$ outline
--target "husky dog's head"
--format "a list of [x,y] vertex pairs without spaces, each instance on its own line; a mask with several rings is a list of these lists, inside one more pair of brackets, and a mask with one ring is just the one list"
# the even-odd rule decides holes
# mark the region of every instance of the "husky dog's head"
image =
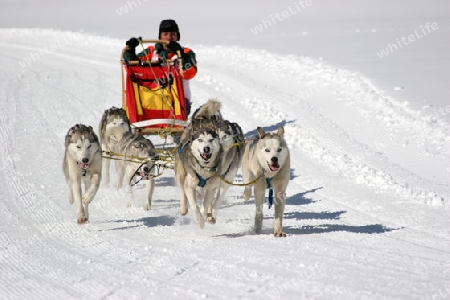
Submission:
[[191,151],[198,161],[204,164],[207,164],[215,159],[220,150],[219,138],[216,132],[212,130],[208,129],[202,129],[195,133],[192,140]]
[[219,140],[221,144],[224,148],[228,147],[232,145],[234,141],[233,136],[233,130],[230,123],[227,121],[223,121],[217,129],[218,137],[219,135]]
[[102,116],[102,119],[100,123],[99,130],[101,137],[110,136],[114,136],[115,140],[120,140],[123,135],[127,132],[131,132],[130,122],[128,118],[124,109],[115,107],[106,110]]
[[129,155],[144,159],[145,158],[153,158],[155,155],[155,148],[151,141],[142,136],[136,134],[133,137],[128,143],[126,149],[126,155]]
[[95,155],[100,151],[100,147],[98,139],[93,130],[91,126],[86,126],[82,124],[78,124],[69,129],[65,139],[65,145],[68,152],[73,159],[77,161],[80,168],[84,170],[87,170]]
[[284,132],[284,128],[280,126],[276,134],[264,132],[262,128],[260,127],[257,128],[258,134],[258,138],[257,145],[258,149],[256,149],[257,153],[258,160],[261,166],[268,172],[278,172],[279,170],[284,164],[288,156],[289,151],[286,143],[283,137]]
[[192,114],[191,121],[187,127],[184,131],[180,139],[181,143],[185,144],[192,139],[192,134],[202,129],[208,129],[215,130],[218,126],[219,123],[223,121],[223,119],[220,111],[221,107],[221,102],[215,99],[209,99],[206,103],[201,106]]
[[137,161],[142,160],[143,163],[137,171],[138,175],[142,177],[143,179],[147,180],[149,175],[152,170],[154,163],[155,152],[155,148],[151,141],[142,136],[138,135],[134,135],[128,142],[126,146],[125,152],[125,156],[132,159]]
[[242,131],[240,127],[237,123],[232,123],[226,120],[222,122],[221,122],[220,126],[217,128],[217,132],[219,136],[220,143],[221,143],[223,148],[226,149],[232,146],[233,144],[238,143],[243,143],[244,141],[244,136]]

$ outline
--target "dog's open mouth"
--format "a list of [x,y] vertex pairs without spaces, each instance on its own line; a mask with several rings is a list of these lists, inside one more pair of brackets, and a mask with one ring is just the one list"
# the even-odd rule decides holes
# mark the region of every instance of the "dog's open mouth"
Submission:
[[274,171],[278,171],[280,167],[279,164],[275,163],[277,164],[272,164],[268,163],[268,166],[270,170],[276,172]]
[[201,157],[204,163],[208,163],[210,160],[212,156],[212,154],[210,153],[200,153],[200,157]]
[[142,167],[139,171],[139,174],[138,174],[141,178],[141,180],[149,180],[149,177],[148,172],[146,172]]
[[84,170],[88,170],[89,168],[89,163],[78,162],[78,167],[79,165],[80,169]]

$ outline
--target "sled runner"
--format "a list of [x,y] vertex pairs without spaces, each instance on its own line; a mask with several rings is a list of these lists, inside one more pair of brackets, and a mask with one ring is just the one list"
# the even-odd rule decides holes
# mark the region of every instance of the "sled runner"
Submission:
[[[165,136],[175,134],[182,134],[187,116],[183,85],[180,68],[182,64],[181,59],[170,60],[166,61],[123,61],[123,51],[121,58],[122,78],[122,107],[126,112],[132,126],[136,128],[143,135],[159,134]],[[141,44],[148,43],[169,43],[161,40],[141,40]],[[177,57],[182,57],[179,53]]]

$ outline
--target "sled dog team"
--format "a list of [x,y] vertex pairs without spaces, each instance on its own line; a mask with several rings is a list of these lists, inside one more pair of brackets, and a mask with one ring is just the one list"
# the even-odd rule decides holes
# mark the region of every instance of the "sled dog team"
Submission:
[[[245,188],[243,195],[245,201],[249,200],[253,191],[256,207],[254,228],[257,233],[261,231],[263,218],[263,206],[266,190],[269,189],[269,207],[273,203],[275,210],[274,235],[278,237],[287,236],[282,230],[282,221],[286,199],[286,190],[290,177],[290,159],[289,150],[283,137],[284,131],[283,127],[279,127],[277,133],[266,133],[258,126],[256,136],[251,140],[245,140],[240,126],[223,118],[220,111],[221,103],[215,99],[211,99],[194,112],[188,125],[185,129],[173,154],[175,178],[180,191],[180,213],[185,216],[190,208],[196,223],[200,228],[204,228],[205,220],[214,225],[223,199],[234,178],[241,166]],[[132,132],[129,121],[124,110],[120,108],[112,107],[103,113],[99,126],[99,139],[91,126],[77,124],[68,130],[65,140],[65,150],[63,169],[69,188],[69,204],[75,203],[77,208],[77,221],[80,225],[89,221],[89,212],[88,207],[99,189],[100,183],[109,184],[110,180],[109,172],[111,160],[114,160],[117,174],[116,189],[122,189],[124,179],[126,183],[127,206],[131,206],[133,201],[132,187],[139,180],[146,180],[146,196],[144,208],[150,211],[154,186],[155,148],[151,141],[140,135]],[[82,181],[84,185],[84,194],[82,190]]]

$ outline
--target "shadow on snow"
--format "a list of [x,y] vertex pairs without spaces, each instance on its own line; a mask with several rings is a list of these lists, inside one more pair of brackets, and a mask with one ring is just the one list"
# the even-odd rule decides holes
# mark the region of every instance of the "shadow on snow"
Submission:
[[323,225],[311,226],[303,226],[300,228],[296,228],[288,227],[283,229],[286,234],[315,234],[335,232],[347,232],[361,234],[379,234],[389,232],[397,229],[384,226],[380,224],[376,224],[359,226],[355,226],[335,224],[321,224]]
[[[288,121],[284,120],[280,122],[276,124],[269,126],[264,126],[266,127],[261,126],[262,129],[266,132],[272,132],[277,131],[280,126],[286,127],[286,124],[294,123],[296,121],[294,120]],[[256,129],[255,127],[255,129],[248,132],[244,134],[245,139],[253,139],[258,133]]]
[[[361,234],[380,234],[400,229],[398,228],[390,228],[380,224],[376,224],[357,226],[338,224],[323,224],[319,225],[305,225],[300,227],[288,226],[283,226],[283,230],[286,234],[291,235],[321,234],[335,232],[345,232]],[[285,212],[283,218],[285,220],[291,219],[300,220],[340,220],[342,215],[347,211],[342,211],[330,212],[326,211],[322,212]],[[324,187],[320,187],[296,194],[286,199],[286,205],[305,205],[317,202],[304,196],[310,193],[314,193]],[[243,232],[219,235],[214,237],[223,237],[234,238],[252,235],[258,235],[253,232],[248,230]],[[269,235],[273,234],[273,229],[266,228],[261,231],[261,235],[269,234]],[[273,216],[264,219],[269,219],[273,220]]]
[[104,231],[121,230],[125,230],[134,228],[147,227],[167,226],[171,226],[175,224],[176,219],[175,217],[166,215],[167,216],[156,216],[144,217],[139,219],[121,220],[116,220],[111,222],[116,223],[121,223],[125,226],[120,226],[115,228],[111,228]]

